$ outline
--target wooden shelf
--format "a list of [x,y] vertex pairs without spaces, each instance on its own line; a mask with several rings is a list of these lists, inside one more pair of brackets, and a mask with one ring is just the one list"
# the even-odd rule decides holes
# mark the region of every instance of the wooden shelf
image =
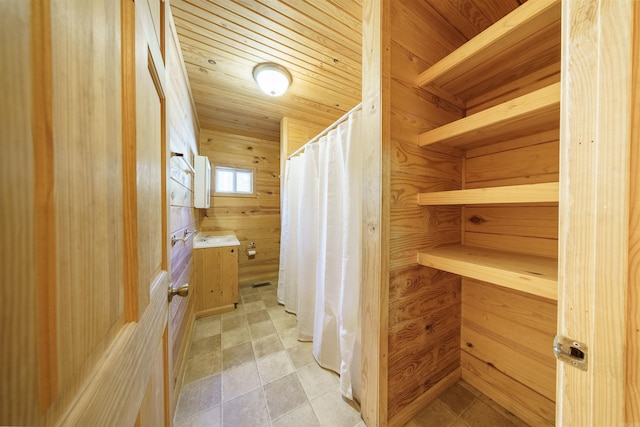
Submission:
[[480,188],[437,192],[423,193],[418,194],[418,205],[446,205],[469,204],[492,204],[558,202],[559,198],[559,188],[557,182],[546,183],[530,184],[507,186]]
[[[514,70],[542,66],[545,61],[540,57],[547,55],[548,61],[556,61],[560,56],[561,34],[560,30],[561,0],[538,0],[526,2],[419,75],[417,85],[423,87],[430,85],[438,87],[459,98],[469,88],[487,81],[505,81]],[[549,58],[550,54],[555,58]]]
[[550,299],[557,300],[557,279],[558,263],[556,259],[485,249],[461,246],[450,246],[431,250],[418,253],[418,264],[442,270],[491,283],[501,286]]
[[559,127],[560,107],[560,83],[554,84],[453,122],[439,127],[419,135],[418,142],[420,146],[425,146],[438,143],[463,149],[467,149],[525,136],[553,129]]

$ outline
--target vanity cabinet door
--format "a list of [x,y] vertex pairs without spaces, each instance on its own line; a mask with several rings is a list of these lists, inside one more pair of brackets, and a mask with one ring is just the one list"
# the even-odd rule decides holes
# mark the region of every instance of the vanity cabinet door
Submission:
[[238,300],[238,247],[227,247],[221,248],[222,254],[222,258],[221,281],[223,305],[237,304]]

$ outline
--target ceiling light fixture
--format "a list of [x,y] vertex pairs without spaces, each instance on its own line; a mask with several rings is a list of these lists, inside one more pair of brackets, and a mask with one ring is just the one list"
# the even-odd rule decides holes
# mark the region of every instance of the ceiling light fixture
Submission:
[[285,93],[292,81],[291,75],[285,67],[274,63],[260,63],[253,70],[253,76],[261,91],[270,96],[280,96]]

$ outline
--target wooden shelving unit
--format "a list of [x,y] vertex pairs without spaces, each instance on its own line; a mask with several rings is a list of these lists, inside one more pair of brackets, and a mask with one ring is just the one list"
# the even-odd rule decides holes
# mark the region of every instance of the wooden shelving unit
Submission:
[[486,82],[507,81],[519,70],[545,66],[558,59],[560,55],[560,20],[561,0],[537,0],[525,3],[443,59],[419,75],[417,85],[421,87],[435,86],[454,96],[469,99],[465,95],[471,88],[486,85]]
[[476,279],[550,299],[557,300],[557,279],[558,263],[556,259],[493,250],[459,246],[451,246],[431,250],[418,253],[418,263],[425,266],[434,268]]
[[424,205],[493,204],[530,203],[558,202],[558,182],[547,183],[531,184],[495,187],[423,193],[418,194],[418,205]]
[[463,149],[473,148],[489,143],[493,143],[547,130],[558,127],[560,110],[560,84],[557,83],[453,122],[423,133],[419,136],[418,145],[425,146],[438,143]]
[[[422,73],[417,80],[418,86],[432,89],[439,93],[451,95],[451,99],[467,101],[494,91],[496,87],[507,84],[546,67],[551,68],[560,61],[560,34],[561,0],[538,0],[525,3]],[[558,128],[560,113],[560,83],[553,83],[426,132],[419,135],[418,144],[423,147],[431,145],[453,147],[465,155],[467,150],[521,138]],[[511,252],[462,246],[454,246],[419,252],[418,259],[419,264],[551,299],[557,299],[557,259]],[[520,185],[487,187],[440,192],[420,193],[417,198],[418,205],[496,205],[526,203],[558,203],[558,182],[548,182]]]

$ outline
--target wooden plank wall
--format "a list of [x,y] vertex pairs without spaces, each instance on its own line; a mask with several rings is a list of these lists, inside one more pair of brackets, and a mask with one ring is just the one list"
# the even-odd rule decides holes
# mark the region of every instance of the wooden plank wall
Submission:
[[[552,352],[552,342],[556,333],[557,313],[557,301],[544,299],[520,292],[504,289],[482,282],[464,278],[462,282],[462,378],[528,423],[534,425],[553,425],[555,417],[555,359]],[[465,245],[557,258],[558,250],[558,203],[545,204],[493,205],[478,205],[462,207],[463,241]],[[466,151],[464,157],[463,188],[473,188],[552,182],[559,180],[559,129],[552,130]],[[557,63],[536,74],[525,75],[514,83],[494,89],[488,102],[469,102],[468,114],[476,113],[496,104],[556,82],[560,80],[560,64]]]
[[280,164],[281,186],[284,183],[285,163],[288,156],[316,136],[332,123],[328,122],[324,123],[317,123],[307,120],[302,120],[289,117],[283,117],[280,128]]
[[[175,153],[183,153],[185,160],[192,164],[192,153],[196,151],[199,127],[182,58],[179,44],[170,10],[165,8],[169,15],[169,23],[166,55],[168,84],[167,99],[167,121],[170,150]],[[170,396],[172,413],[176,406],[181,384],[180,379],[184,370],[190,335],[193,326],[195,297],[192,290],[188,298],[174,298],[169,306],[169,335],[168,339],[169,353],[169,389],[173,391]],[[193,177],[183,159],[174,155],[169,162],[169,235],[183,237],[185,231],[192,231],[198,228],[196,211],[193,207]],[[190,282],[193,267],[192,240],[185,243],[179,242],[170,248],[171,280],[175,287]]]
[[419,133],[463,117],[462,110],[415,86],[417,75],[466,40],[447,23],[440,15],[417,0],[390,1],[391,39],[390,114],[391,118],[390,167],[389,214],[390,226],[389,233],[388,416],[391,425],[402,425],[437,395],[429,389],[440,390],[439,382],[453,383],[458,379],[460,362],[460,277],[417,265],[416,254],[419,249],[460,242],[460,207],[421,207],[417,205],[417,194],[422,192],[461,189],[462,162],[459,157],[417,147],[417,138]]
[[[200,211],[201,229],[219,234],[235,234],[240,241],[239,262],[239,281],[240,285],[277,280],[279,265],[280,233],[280,181],[279,177],[280,159],[280,140],[261,139],[256,137],[224,133],[202,128],[200,139],[200,154],[208,157],[212,164],[212,169],[216,165],[255,169],[256,197],[211,196],[211,208]],[[256,242],[257,255],[250,258],[246,255],[245,250],[249,242]]]
[[640,423],[640,373],[640,285],[640,223],[640,30],[640,4],[636,3],[634,7],[634,29],[632,83],[632,116],[630,166],[630,195],[629,280],[627,302],[627,335],[626,380],[625,423]]

